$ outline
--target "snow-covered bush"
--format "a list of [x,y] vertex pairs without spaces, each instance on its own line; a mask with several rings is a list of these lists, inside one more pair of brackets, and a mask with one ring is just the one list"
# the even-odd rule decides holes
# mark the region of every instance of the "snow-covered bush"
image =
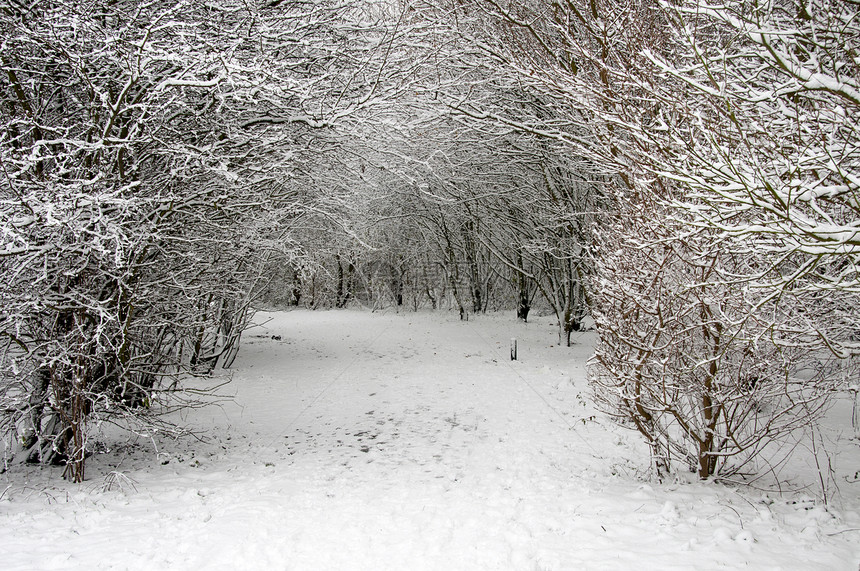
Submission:
[[856,367],[857,343],[853,330],[860,314],[858,299],[858,166],[858,78],[856,5],[835,0],[815,2],[779,2],[667,3],[664,7],[669,44],[645,49],[637,69],[626,70],[627,84],[643,92],[637,119],[619,127],[617,140],[638,176],[633,187],[651,188],[645,217],[619,203],[625,221],[602,226],[593,300],[600,341],[593,367],[596,394],[605,405],[644,434],[664,467],[672,457],[682,458],[703,477],[752,469],[748,462],[775,440],[785,440],[796,427],[813,426],[817,414]]
[[787,291],[778,296],[744,278],[749,272],[772,261],[741,241],[671,221],[671,211],[654,206],[628,215],[610,227],[601,229],[592,290],[596,292],[592,309],[599,338],[590,369],[595,398],[611,416],[641,432],[651,447],[656,469],[661,474],[683,464],[702,478],[757,472],[771,460],[765,453],[769,444],[789,438],[795,430],[812,426],[847,373],[816,333],[807,308],[818,300],[804,291]]
[[596,393],[609,410],[644,433],[662,462],[681,456],[703,476],[751,468],[744,461],[773,439],[786,437],[795,427],[808,424],[855,363],[857,344],[860,193],[857,127],[860,109],[858,42],[860,27],[855,3],[848,0],[680,2],[543,1],[505,2],[475,0],[463,5],[462,18],[475,14],[465,32],[497,67],[519,75],[521,88],[554,103],[541,115],[496,111],[467,101],[459,106],[466,114],[560,142],[568,156],[582,164],[606,198],[594,219],[597,243],[589,297],[600,342],[594,368]]
[[0,11],[0,308],[2,426],[28,460],[65,462],[70,479],[83,480],[87,419],[94,415],[145,417],[159,397],[178,389],[181,375],[206,373],[232,360],[265,271],[291,246],[288,223],[303,202],[290,178],[301,152],[314,155],[314,130],[326,130],[336,118],[345,121],[374,100],[380,67],[356,61],[375,61],[385,37],[373,31],[371,15],[361,27],[362,7],[351,3],[263,5],[186,1],[121,2],[98,1],[9,4]]
[[242,260],[256,227],[243,224],[234,182],[202,153],[186,146],[214,140],[213,123],[199,111],[211,102],[212,90],[222,79],[221,63],[209,48],[190,50],[181,47],[207,31],[200,26],[211,14],[188,3],[153,2],[146,5],[60,2],[2,9],[0,20],[3,36],[0,158],[4,177],[0,199],[2,238],[0,265],[0,327],[6,351],[2,354],[4,429],[20,435],[12,449],[30,461],[65,462],[67,477],[80,482],[84,477],[86,423],[90,415],[142,417],[166,389],[161,382],[184,368],[192,369],[234,349],[247,312],[247,291],[256,269]]

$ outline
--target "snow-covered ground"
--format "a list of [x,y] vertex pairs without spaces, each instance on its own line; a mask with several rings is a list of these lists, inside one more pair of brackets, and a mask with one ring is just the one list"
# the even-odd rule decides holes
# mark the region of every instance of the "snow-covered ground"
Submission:
[[[637,435],[608,423],[590,406],[584,368],[593,339],[580,333],[573,348],[551,347],[556,331],[549,317],[526,325],[505,316],[488,316],[461,323],[453,314],[374,314],[358,311],[321,312],[295,311],[257,315],[263,325],[248,332],[229,387],[235,401],[185,414],[183,422],[206,431],[206,441],[160,442],[157,452],[146,439],[122,440],[108,431],[100,436],[109,450],[89,458],[87,483],[75,486],[59,480],[60,470],[18,466],[6,474],[0,506],[0,569],[350,569],[371,570],[752,569],[857,570],[860,559],[860,456],[849,422],[837,421],[825,435],[832,440],[831,506],[818,503],[817,473],[802,464],[784,469],[784,492],[684,481],[659,484],[647,480],[647,453]],[[519,361],[509,361],[510,338],[518,338]],[[835,407],[836,419],[845,419],[850,402]]]

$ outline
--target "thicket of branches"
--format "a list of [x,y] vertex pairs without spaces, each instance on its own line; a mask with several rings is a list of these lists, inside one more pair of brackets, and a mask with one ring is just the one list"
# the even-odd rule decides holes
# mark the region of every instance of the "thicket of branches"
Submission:
[[[858,209],[857,99],[853,95],[858,84],[856,6],[846,2],[690,4],[675,5],[662,11],[671,49],[643,49],[640,73],[626,75],[638,91],[649,94],[635,124],[625,128],[627,142],[636,141],[635,157],[647,179],[660,183],[661,219],[671,220],[672,231],[646,220],[619,234],[636,245],[626,249],[651,258],[650,273],[635,269],[620,273],[612,257],[598,259],[596,275],[639,285],[653,280],[665,288],[650,296],[643,313],[627,312],[617,298],[618,286],[605,288],[610,296],[595,296],[604,325],[595,365],[596,392],[624,411],[655,447],[655,457],[664,458],[671,447],[704,477],[759,470],[747,464],[769,443],[787,439],[798,426],[812,426],[827,403],[856,371],[856,288]],[[658,276],[681,261],[682,274]],[[681,304],[669,313],[662,306],[674,299]],[[611,237],[605,246],[613,252],[618,239]],[[619,324],[633,325],[634,331],[619,332]]]
[[621,422],[640,431],[652,447],[656,466],[662,471],[678,461],[703,477],[758,471],[754,463],[768,444],[789,438],[797,428],[811,427],[829,400],[856,371],[858,184],[857,176],[857,7],[848,1],[790,2],[563,2],[478,0],[430,5],[427,11],[448,23],[485,63],[483,69],[499,68],[496,83],[516,86],[520,105],[495,106],[491,100],[451,97],[448,106],[494,133],[507,129],[547,140],[574,165],[570,179],[588,181],[594,207],[586,209],[565,197],[569,210],[559,218],[572,221],[591,211],[589,232],[568,245],[567,256],[586,252],[587,296],[599,339],[591,369],[595,397]]
[[2,340],[2,427],[9,437],[3,459],[66,463],[66,477],[83,480],[88,422],[94,417],[153,423],[164,396],[182,394],[182,376],[204,374],[231,363],[250,315],[252,302],[275,258],[290,259],[296,250],[288,235],[290,221],[313,204],[290,179],[318,148],[324,148],[335,125],[357,115],[373,102],[381,65],[370,64],[390,40],[371,7],[325,2],[305,6],[235,5],[230,2],[84,2],[7,3],[0,11],[2,42],[0,89],[2,185],[0,205],[3,233],[0,251]]

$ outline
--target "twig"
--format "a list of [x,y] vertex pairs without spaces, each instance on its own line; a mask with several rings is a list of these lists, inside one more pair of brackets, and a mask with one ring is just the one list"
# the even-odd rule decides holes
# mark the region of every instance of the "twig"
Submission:
[[842,530],[835,532],[825,534],[828,536],[834,536],[843,533],[853,531],[860,531],[860,528],[849,528],[847,529]]

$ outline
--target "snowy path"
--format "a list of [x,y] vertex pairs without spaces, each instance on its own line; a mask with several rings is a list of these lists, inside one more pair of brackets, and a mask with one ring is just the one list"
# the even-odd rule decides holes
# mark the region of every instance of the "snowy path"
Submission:
[[[781,496],[700,484],[649,485],[635,477],[646,461],[638,438],[597,418],[587,402],[584,365],[591,351],[587,335],[571,350],[549,347],[554,334],[550,322],[525,325],[488,317],[464,324],[446,315],[377,315],[360,312],[299,312],[273,314],[265,326],[249,331],[231,386],[236,402],[190,414],[187,421],[211,432],[209,443],[186,443],[172,451],[165,466],[140,453],[124,460],[121,470],[135,485],[118,480],[104,492],[109,456],[92,458],[89,484],[80,489],[55,480],[46,494],[12,484],[0,505],[0,548],[5,569],[433,569],[775,569],[856,570],[860,555],[857,512],[831,513],[801,496]],[[520,362],[508,361],[508,342],[513,335],[520,339]],[[33,470],[30,477],[44,480],[45,474]]]

